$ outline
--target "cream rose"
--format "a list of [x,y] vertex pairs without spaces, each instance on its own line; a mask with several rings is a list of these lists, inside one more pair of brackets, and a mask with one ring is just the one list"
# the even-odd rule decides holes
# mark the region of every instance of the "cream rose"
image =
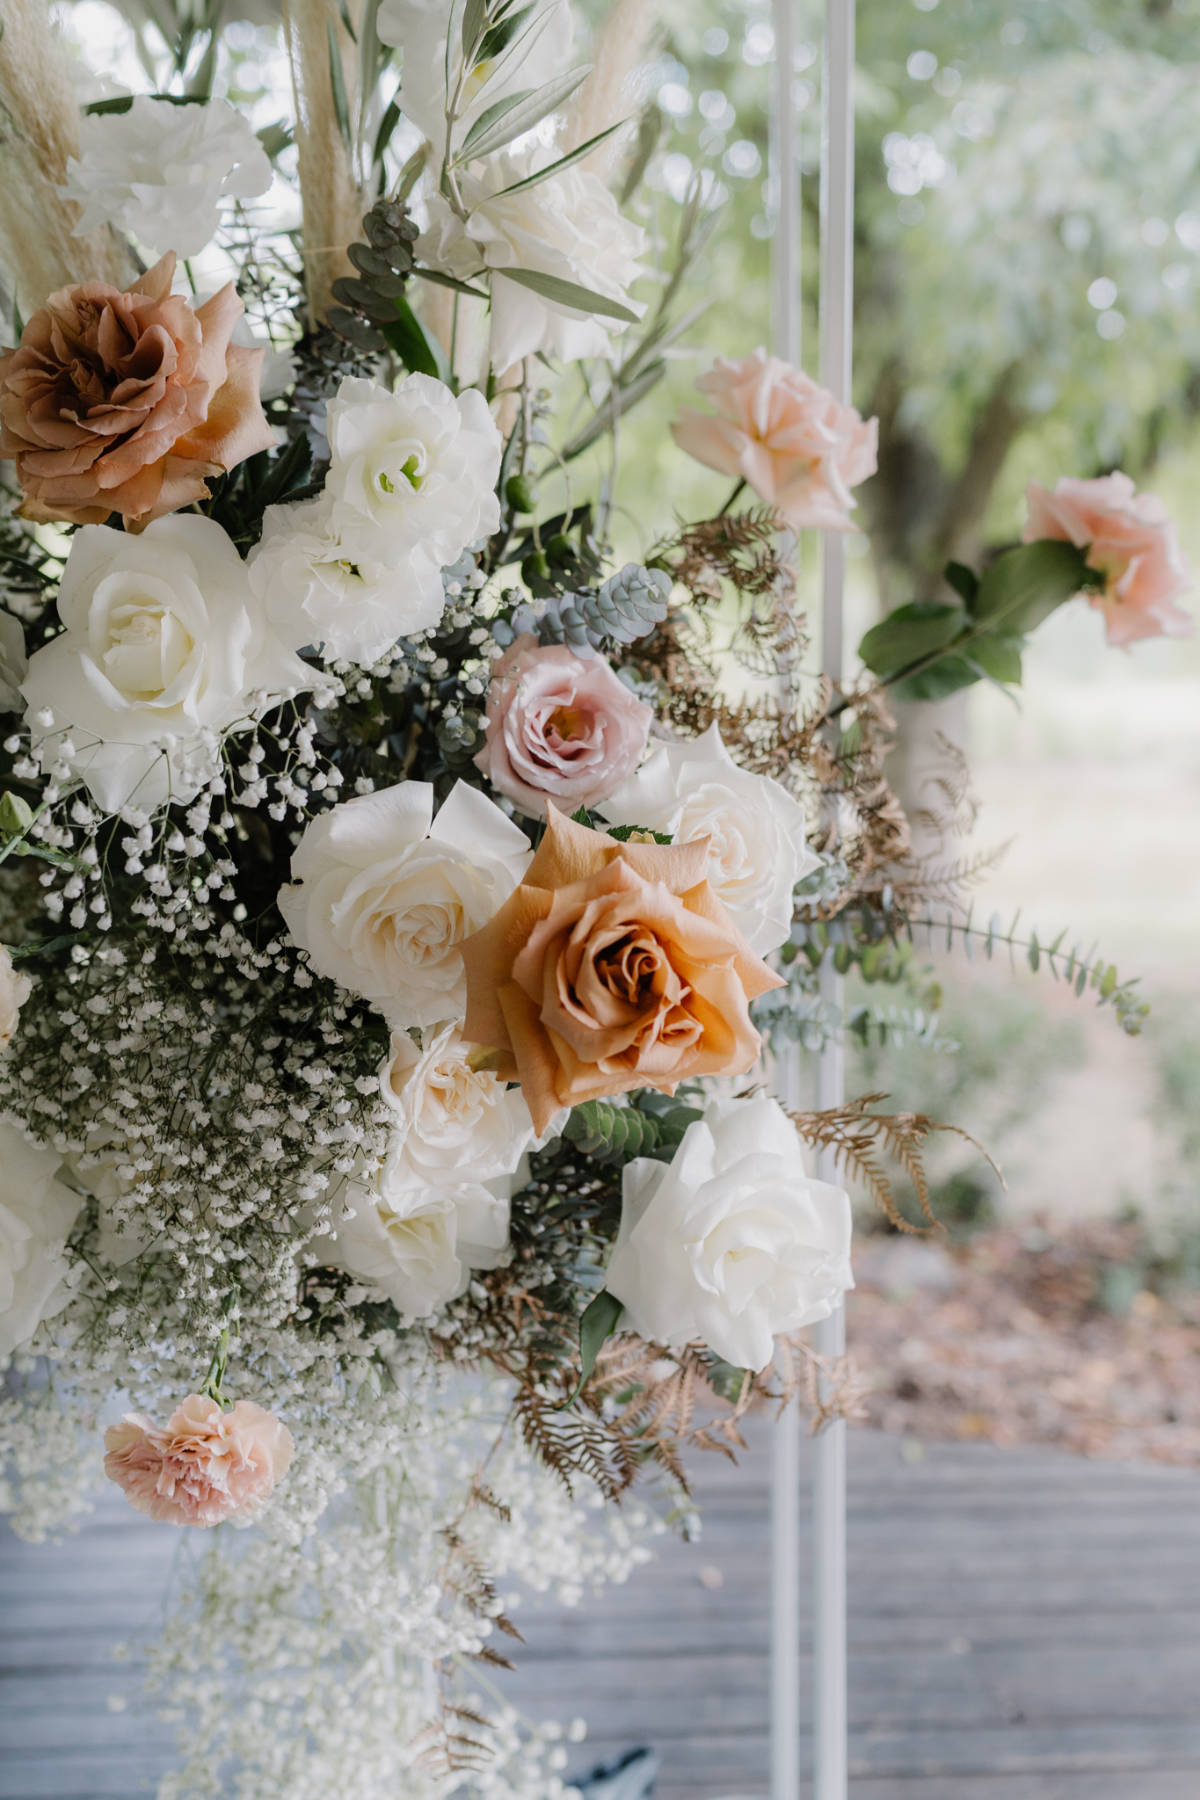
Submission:
[[65,1242],[83,1202],[58,1179],[62,1159],[55,1153],[30,1141],[13,1121],[0,1119],[0,1356],[7,1356],[30,1340],[40,1323],[61,1309],[68,1299]]
[[222,527],[201,515],[177,515],[155,521],[137,536],[95,524],[83,527],[74,537],[57,599],[63,633],[33,655],[23,687],[34,745],[46,765],[65,759],[103,808],[115,812],[131,801],[143,808],[191,800],[218,769],[220,735],[313,684],[313,672],[274,638],[249,587],[244,565]]
[[360,1179],[349,1182],[342,1196],[332,1235],[318,1240],[316,1250],[322,1262],[343,1269],[383,1292],[406,1318],[426,1318],[465,1290],[472,1268],[496,1267],[508,1246],[509,1208],[507,1195],[493,1193],[489,1184],[465,1182],[458,1186],[390,1187]]
[[381,1075],[381,1093],[395,1115],[394,1137],[380,1183],[384,1193],[443,1185],[455,1190],[470,1184],[507,1182],[507,1200],[521,1160],[534,1142],[534,1125],[520,1089],[511,1088],[480,1063],[484,1060],[453,1024],[438,1031],[422,1049],[403,1031],[393,1034],[390,1058]]
[[464,939],[491,918],[520,881],[531,860],[528,840],[503,812],[478,791],[460,782],[434,817],[431,785],[408,781],[378,793],[349,800],[319,816],[305,832],[292,859],[293,884],[282,889],[278,904],[295,942],[307,951],[315,969],[374,1004],[396,1026],[428,1026],[462,1018],[467,989],[460,947]]
[[793,893],[796,883],[819,866],[819,859],[807,848],[805,811],[780,783],[739,767],[731,758],[715,724],[697,739],[664,744],[597,809],[610,823],[640,825],[683,842],[704,838],[710,843],[706,880],[752,949],[763,957],[787,940],[793,919]]
[[466,218],[461,218],[440,195],[429,202],[429,226],[417,244],[422,261],[460,279],[473,279],[490,271],[490,362],[500,371],[537,352],[566,361],[612,354],[613,339],[629,322],[562,303],[504,276],[507,269],[558,277],[639,314],[644,310],[628,291],[645,271],[639,260],[645,248],[645,233],[622,215],[612,194],[598,176],[575,165],[530,186],[507,192],[555,156],[540,146],[526,152],[505,152],[469,166],[460,183]]
[[734,1366],[759,1371],[771,1361],[776,1335],[791,1332],[829,1316],[853,1283],[850,1267],[851,1211],[845,1191],[806,1175],[797,1133],[777,1103],[766,1097],[714,1101],[688,1129],[670,1165],[641,1157],[624,1168],[622,1222],[607,1274],[606,1287],[624,1305],[627,1324],[649,1340],[677,1347],[698,1340]]

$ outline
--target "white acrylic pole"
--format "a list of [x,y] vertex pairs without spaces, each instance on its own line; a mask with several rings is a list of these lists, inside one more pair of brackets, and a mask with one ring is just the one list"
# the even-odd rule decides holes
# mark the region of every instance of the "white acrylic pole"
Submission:
[[[842,401],[850,400],[852,345],[853,268],[855,0],[826,0],[821,171],[820,380]],[[814,1800],[846,1800],[848,1786],[846,1584],[846,1450],[844,1421],[827,1427],[815,1440],[813,1465],[814,1649]],[[824,672],[837,682],[842,677],[845,538],[839,533],[824,533],[822,563],[822,655]],[[845,1096],[842,1044],[838,1037],[821,1054],[818,1071],[818,1107],[840,1106]],[[816,1352],[829,1359],[843,1355],[845,1344],[845,1312],[841,1309],[815,1329]],[[821,972],[821,995],[841,1012],[842,981],[827,958]],[[818,1172],[826,1181],[837,1179],[828,1154],[818,1161]]]
[[[800,1409],[789,1406],[777,1421],[772,1440],[771,1519],[771,1800],[797,1800],[801,1774],[800,1697],[801,1568],[800,1483]],[[772,331],[775,353],[788,362],[799,362],[801,327],[800,193],[795,94],[796,0],[774,0],[775,72],[772,161],[775,190],[775,226],[772,247]],[[789,1051],[775,1060],[775,1085],[786,1105],[800,1105],[798,1058]]]

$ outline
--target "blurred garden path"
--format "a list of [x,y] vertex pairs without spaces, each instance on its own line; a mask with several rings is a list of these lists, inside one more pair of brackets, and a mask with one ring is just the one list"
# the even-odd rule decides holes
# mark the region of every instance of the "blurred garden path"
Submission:
[[[854,1430],[850,1448],[851,1792],[857,1800],[1194,1800],[1200,1789],[1200,1511],[1196,1473],[1152,1465],[1090,1463],[1053,1451],[932,1443]],[[661,1760],[657,1800],[706,1800],[765,1791],[770,1573],[767,1551],[768,1420],[755,1420],[742,1468],[705,1456],[695,1472],[704,1528],[699,1544],[665,1543],[659,1558],[626,1585],[567,1613],[529,1604],[516,1614],[529,1639],[507,1684],[533,1716],[591,1719],[591,1739],[575,1753],[579,1771],[636,1743],[652,1745]],[[78,1539],[53,1549],[0,1538],[0,1800],[136,1800],[168,1763],[169,1734],[139,1707],[136,1660],[113,1662],[113,1639],[134,1643],[154,1627],[175,1544],[169,1532],[141,1521],[113,1494]]]

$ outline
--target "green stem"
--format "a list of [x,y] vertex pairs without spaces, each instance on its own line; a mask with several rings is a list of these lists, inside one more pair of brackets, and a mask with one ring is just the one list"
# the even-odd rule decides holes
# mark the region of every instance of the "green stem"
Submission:
[[747,486],[746,478],[740,478],[715,517],[719,518],[725,516],[738,499]]

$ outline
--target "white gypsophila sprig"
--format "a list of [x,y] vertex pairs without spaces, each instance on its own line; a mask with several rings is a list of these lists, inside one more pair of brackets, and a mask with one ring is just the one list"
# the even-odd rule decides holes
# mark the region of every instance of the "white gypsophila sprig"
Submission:
[[248,199],[264,193],[273,180],[270,161],[252,127],[227,101],[216,99],[194,104],[179,104],[163,97],[136,95],[127,109],[83,116],[79,129],[79,155],[70,159],[61,193],[80,207],[77,236],[110,224],[158,257],[171,249],[186,258],[200,253],[217,232],[225,199]]

